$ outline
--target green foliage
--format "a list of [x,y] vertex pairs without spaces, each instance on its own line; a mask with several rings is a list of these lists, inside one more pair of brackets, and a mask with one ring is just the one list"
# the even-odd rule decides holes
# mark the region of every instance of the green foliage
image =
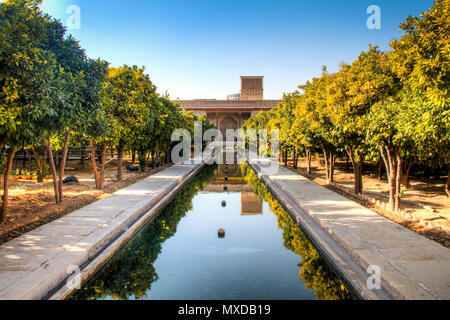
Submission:
[[296,98],[295,94],[291,95],[285,95],[283,101],[276,108],[271,111],[271,115],[269,120],[266,125],[267,129],[278,129],[279,133],[280,145],[283,147],[297,146],[300,144],[298,140],[298,136],[296,135],[295,131],[291,130],[293,126],[295,118],[293,113],[296,105]]
[[45,45],[49,28],[52,23],[49,16],[43,15],[38,8],[39,1],[11,0],[0,5],[0,85],[2,89],[0,93],[0,146],[7,144],[14,147],[20,145],[26,144],[35,139],[37,130],[43,126],[43,119],[47,114],[51,114],[55,111],[48,106],[54,97],[58,95],[57,87],[58,79],[54,76],[58,66],[52,52],[46,50]]
[[[172,131],[179,128],[193,128],[195,119],[203,122],[205,130],[212,126],[205,117],[185,117],[177,104],[171,101],[167,94],[161,98],[156,92],[156,87],[145,72],[145,68],[125,66],[118,68],[109,68],[107,61],[89,59],[85,51],[72,35],[66,35],[66,29],[60,22],[39,10],[40,0],[8,0],[0,5],[0,148],[7,146],[14,150],[22,147],[38,149],[43,142],[50,139],[49,150],[67,152],[67,148],[72,132],[76,143],[87,145],[92,141],[95,147],[101,150],[115,145],[122,155],[122,151],[128,149],[138,150],[145,167],[146,155],[150,149],[153,154],[160,156],[169,154],[173,145],[171,138]],[[62,198],[62,182],[65,160],[59,168],[59,185],[55,186],[56,201]],[[52,170],[53,178],[57,179],[58,173]],[[45,171],[45,164],[41,169]]]
[[[306,85],[299,87],[303,91],[303,95],[301,98],[297,98],[297,104],[296,109],[294,112],[299,118],[303,118],[307,124],[308,137],[313,140],[314,145],[323,149],[334,149],[338,146],[338,142],[334,126],[332,122],[331,115],[327,101],[328,94],[327,87],[333,78],[324,67],[322,77],[318,78],[314,78],[311,82],[307,82]],[[297,124],[297,126],[306,124],[301,119],[301,124]]]
[[118,68],[110,68],[106,80],[104,88],[103,102],[111,139],[115,145],[123,145],[134,138],[137,131],[145,125],[149,125],[145,122],[146,112],[148,111],[152,112],[153,110],[150,105],[155,97],[156,88],[151,81],[148,75],[144,75],[144,68],[139,68],[136,66],[131,67],[125,66]]
[[414,17],[410,16],[400,25],[400,29],[405,31],[401,39],[396,39],[391,43],[392,51],[391,58],[394,69],[401,78],[410,85],[414,92],[418,90],[425,94],[432,104],[442,106],[448,104],[450,75],[450,43],[449,39],[450,31],[450,4],[448,0],[436,0],[433,6],[428,12],[424,12],[420,17]]
[[271,118],[271,114],[263,112],[260,112],[260,113],[252,117],[245,122],[243,126],[244,129],[256,129],[254,130],[268,129],[269,122]]
[[382,52],[376,47],[371,46],[350,64],[342,64],[339,71],[331,74],[324,67],[321,77],[314,79],[299,87],[299,91],[289,95],[285,95],[283,100],[272,112],[250,118],[245,124],[246,128],[261,129],[280,129],[280,144],[285,151],[292,148],[321,149],[328,154],[345,150],[351,158],[355,172],[355,191],[362,192],[361,163],[365,160],[378,161],[381,157],[380,150],[391,154],[390,163],[386,163],[388,175],[395,177],[397,164],[404,159],[414,159],[439,161],[438,166],[450,164],[450,110],[448,102],[450,45],[448,37],[450,33],[449,0],[437,0],[432,8],[418,17],[410,17],[399,27],[406,32],[401,38],[391,42],[392,51]]

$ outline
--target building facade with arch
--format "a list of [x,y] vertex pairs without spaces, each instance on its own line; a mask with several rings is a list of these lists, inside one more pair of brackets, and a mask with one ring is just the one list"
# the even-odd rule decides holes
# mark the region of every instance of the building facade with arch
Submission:
[[227,100],[204,99],[188,100],[177,100],[183,110],[193,112],[198,115],[205,115],[225,135],[227,129],[231,129],[236,130],[241,128],[244,123],[252,116],[262,112],[267,112],[276,107],[281,100],[263,100],[263,81],[264,77],[256,76],[246,77],[241,77],[241,90],[240,94],[229,95]]

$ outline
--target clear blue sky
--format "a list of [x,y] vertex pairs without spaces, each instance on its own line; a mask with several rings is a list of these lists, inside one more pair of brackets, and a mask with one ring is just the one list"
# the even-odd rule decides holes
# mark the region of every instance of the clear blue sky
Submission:
[[[398,26],[409,14],[418,15],[432,6],[434,0],[271,0],[220,0],[128,0],[44,0],[44,9],[65,24],[70,15],[66,13],[68,5],[77,4],[81,10],[81,30],[69,30],[81,43],[90,57],[106,59],[115,67],[124,64],[144,66],[161,93],[168,91],[173,99],[179,98],[184,99],[207,98],[225,99],[227,94],[240,92],[240,75],[265,75],[265,99],[279,99],[284,92],[291,92],[311,78],[320,75],[322,65],[326,65],[331,72],[337,70],[340,63],[353,61],[361,51],[367,49],[369,44],[379,45],[384,50],[393,38],[402,36]],[[369,16],[366,12],[369,5],[378,5],[381,10],[382,30],[369,30],[365,24]]]

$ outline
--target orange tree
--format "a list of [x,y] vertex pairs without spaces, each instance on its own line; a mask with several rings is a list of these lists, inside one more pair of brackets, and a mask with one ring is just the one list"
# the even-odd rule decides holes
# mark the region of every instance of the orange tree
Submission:
[[341,70],[333,75],[333,80],[329,83],[327,102],[333,125],[333,129],[336,133],[340,144],[344,146],[353,165],[354,175],[354,184],[356,193],[362,193],[363,189],[362,178],[362,163],[371,150],[370,146],[367,145],[366,140],[368,117],[371,107],[379,101],[384,100],[393,95],[398,91],[400,87],[398,79],[390,69],[387,57],[385,53],[379,51],[377,47],[370,47],[368,51],[362,52],[357,59],[350,65],[342,65]]
[[49,17],[42,14],[38,7],[40,1],[14,0],[9,0],[0,4],[0,85],[2,89],[0,93],[0,147],[7,149],[8,153],[4,174],[3,199],[1,213],[1,222],[6,220],[8,201],[8,182],[15,151],[18,147],[34,143],[44,129],[45,124],[42,120],[46,115],[55,114],[56,110],[51,102],[55,97],[59,97],[62,93],[58,90],[59,80],[55,75],[57,67],[56,59],[45,47],[49,28],[51,21]]
[[402,80],[419,102],[413,105],[416,112],[413,117],[416,124],[413,128],[409,126],[409,133],[414,140],[414,144],[417,148],[415,156],[420,159],[434,159],[447,166],[448,176],[445,190],[450,197],[450,120],[449,94],[450,72],[450,6],[448,0],[437,0],[429,11],[424,13],[419,17],[408,17],[399,27],[404,31],[404,35],[391,43],[392,51],[389,55],[392,68]]
[[149,98],[156,93],[156,88],[151,81],[148,75],[144,74],[144,68],[140,68],[136,66],[129,66],[125,65],[118,68],[110,68],[106,80],[106,112],[108,116],[108,125],[110,129],[111,138],[117,150],[117,179],[119,182],[122,178],[122,162],[124,149],[127,145],[132,140],[139,128],[140,124],[144,123],[143,117],[145,117],[144,110]]

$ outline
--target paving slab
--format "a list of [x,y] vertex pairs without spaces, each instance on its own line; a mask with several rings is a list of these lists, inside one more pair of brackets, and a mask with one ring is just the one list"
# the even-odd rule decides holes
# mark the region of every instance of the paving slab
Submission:
[[[298,217],[298,221],[302,221],[303,227],[309,228],[305,223],[305,217],[312,218],[311,222],[322,229],[324,239],[317,237],[311,241],[320,246],[320,242],[329,236],[338,248],[343,249],[344,255],[351,257],[363,271],[370,266],[379,266],[381,273],[381,284],[388,296],[383,298],[400,299],[450,299],[450,250],[437,243],[418,234],[330,190],[321,186],[298,174],[280,166],[278,173],[271,175],[265,175],[262,169],[264,162],[255,161],[250,165],[283,205],[293,217]],[[372,275],[367,273],[359,279],[359,290],[371,290],[361,285]],[[338,260],[337,251],[329,254],[332,260]],[[376,298],[381,296],[375,294],[369,297]],[[355,279],[347,279],[350,283]]]
[[68,268],[75,266],[80,267],[106,247],[108,243],[129,227],[145,213],[155,206],[179,184],[203,166],[197,162],[190,164],[176,165],[159,172],[108,197],[100,200],[17,238],[5,244],[0,247],[0,300],[43,299],[59,286],[69,277]]

